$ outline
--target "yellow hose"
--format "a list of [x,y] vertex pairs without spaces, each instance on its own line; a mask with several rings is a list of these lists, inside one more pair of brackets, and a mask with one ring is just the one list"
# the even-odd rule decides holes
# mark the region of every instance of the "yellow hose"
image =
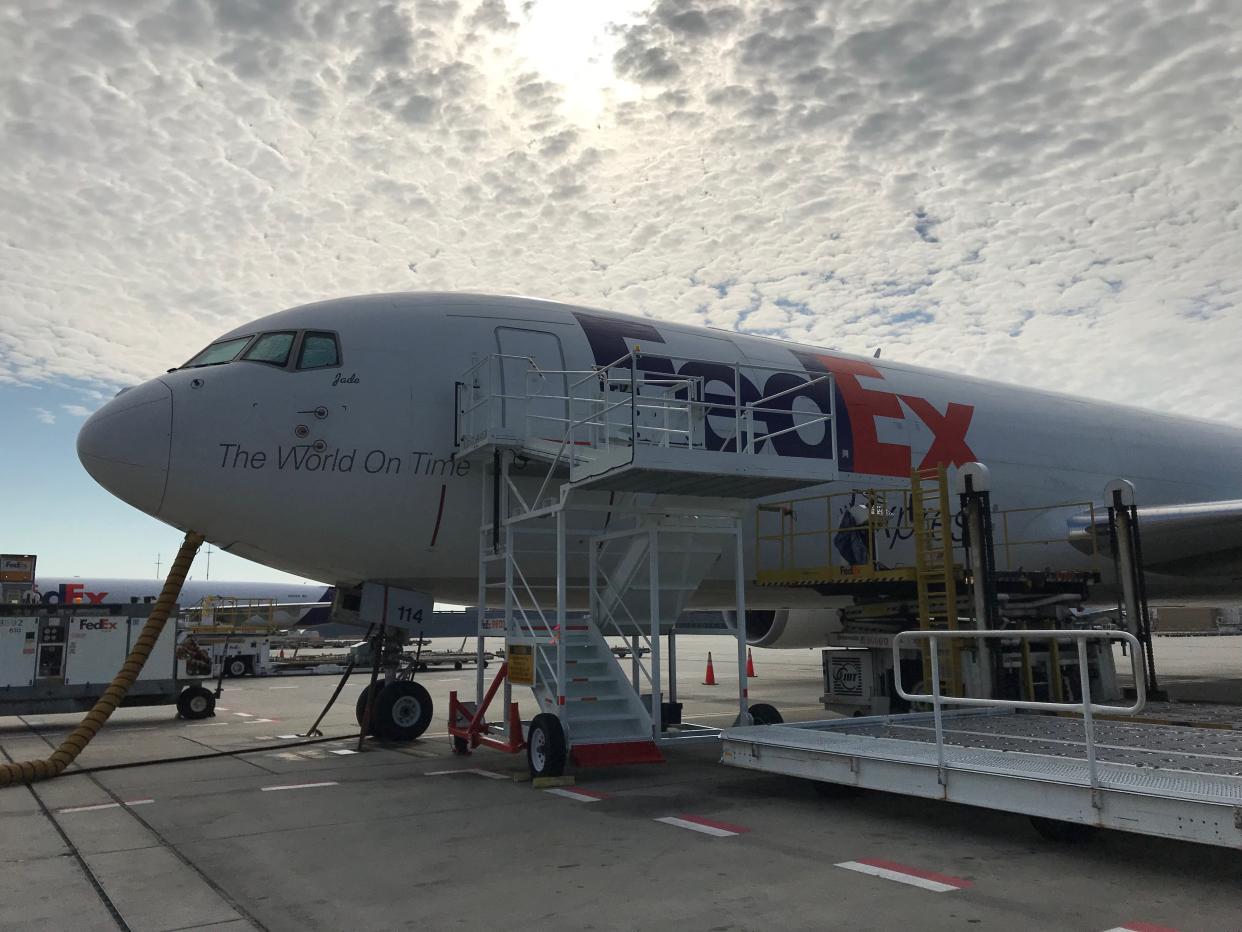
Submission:
[[171,568],[159,597],[152,610],[142,631],[114,680],[78,726],[47,759],[0,764],[0,787],[18,783],[29,783],[58,776],[71,764],[106,722],[112,713],[121,703],[142,669],[162,630],[177,599],[194,558],[204,539],[200,534],[189,531]]

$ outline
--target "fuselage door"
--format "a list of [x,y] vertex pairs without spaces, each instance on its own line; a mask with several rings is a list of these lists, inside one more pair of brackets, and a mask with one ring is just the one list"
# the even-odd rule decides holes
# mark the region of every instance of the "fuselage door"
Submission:
[[559,442],[566,432],[568,382],[563,351],[559,337],[555,333],[511,327],[496,327],[496,333],[500,362],[502,399],[501,416],[505,429],[530,438]]

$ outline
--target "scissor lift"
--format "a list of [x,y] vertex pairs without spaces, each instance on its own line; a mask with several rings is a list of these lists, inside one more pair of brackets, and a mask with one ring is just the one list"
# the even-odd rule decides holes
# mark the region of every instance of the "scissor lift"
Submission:
[[[579,766],[657,761],[664,742],[715,737],[719,730],[681,724],[676,699],[675,622],[713,565],[724,559],[732,564],[733,628],[737,641],[739,718],[750,722],[746,672],[743,512],[755,498],[833,480],[837,476],[836,458],[775,456],[768,413],[790,418],[793,430],[834,431],[832,414],[794,411],[791,390],[743,404],[739,390],[729,403],[708,399],[703,378],[670,376],[685,361],[660,356],[660,371],[644,372],[654,357],[635,348],[612,364],[588,371],[554,371],[538,367],[533,359],[499,354],[480,359],[456,384],[460,455],[481,463],[484,523],[480,530],[478,651],[487,636],[505,636],[507,658],[488,684],[480,664],[473,703],[450,697],[449,729],[459,753],[484,745],[511,752],[525,750],[534,776],[558,775],[570,760]],[[734,383],[762,384],[781,368],[736,363],[730,367]],[[514,685],[531,687],[540,711],[530,722],[522,722],[511,694]],[[625,639],[635,648],[628,673],[613,654],[608,639]],[[488,622],[485,607],[504,606],[503,626]],[[501,711],[489,722],[488,711],[496,701]]]

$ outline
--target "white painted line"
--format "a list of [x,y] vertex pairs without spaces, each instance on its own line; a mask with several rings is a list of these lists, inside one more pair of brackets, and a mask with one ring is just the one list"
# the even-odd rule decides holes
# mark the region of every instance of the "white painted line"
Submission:
[[252,740],[261,741],[272,740],[272,736],[252,736]]
[[121,804],[114,802],[109,803],[58,809],[56,813],[61,814],[92,811],[115,808],[119,808]]
[[922,888],[937,893],[952,892],[971,885],[969,881],[928,872],[892,863],[869,859],[865,861],[850,861],[838,863],[835,866],[845,869]]
[[273,723],[275,720],[268,718],[254,718],[241,723],[242,724],[250,725],[266,723]]
[[679,817],[666,817],[656,818],[655,821],[676,827],[687,829],[716,837],[727,837],[737,835],[741,832],[725,828],[720,825]]
[[233,724],[232,722],[222,721],[217,722],[209,722],[191,723],[186,727],[216,727],[225,726]]
[[1178,930],[1172,928],[1144,922],[1131,922],[1126,925],[1107,930],[1105,932],[1178,932]]
[[359,753],[359,752],[353,749],[331,749],[330,753],[343,756],[347,755],[351,755]]
[[215,709],[216,711],[220,711],[227,712],[231,710],[229,709],[224,707],[218,706],[216,706]]
[[124,806],[131,807],[140,805],[153,804],[155,799],[146,798],[128,801],[125,801]]
[[239,717],[249,718],[253,717],[252,713],[240,712],[233,712],[232,714]]
[[475,768],[464,768],[466,769],[448,770],[429,772],[425,772],[424,775],[429,776],[469,774],[474,774],[496,780],[508,780],[512,779],[508,775],[502,774],[487,770]]
[[280,739],[287,739],[285,740],[293,739],[297,739],[303,736],[296,734],[285,734],[275,736]]
[[607,797],[603,794],[592,794],[585,792],[563,788],[548,788],[544,792],[569,799],[582,802],[598,802]]
[[311,788],[339,785],[337,781],[324,781],[322,782],[288,785],[279,785],[260,787],[261,791],[278,791]]

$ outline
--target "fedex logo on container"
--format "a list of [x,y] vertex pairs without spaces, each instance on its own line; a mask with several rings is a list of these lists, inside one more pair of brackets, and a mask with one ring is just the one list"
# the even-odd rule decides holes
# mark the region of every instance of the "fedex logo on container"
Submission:
[[[834,455],[831,435],[827,431],[817,442],[808,442],[794,429],[794,404],[799,397],[810,401],[824,414],[834,409],[830,392],[835,391],[836,432],[839,449],[838,463],[842,471],[907,478],[914,467],[912,449],[906,444],[880,441],[876,418],[906,420],[904,405],[932,432],[932,443],[916,467],[962,465],[977,459],[967,440],[975,406],[951,401],[943,410],[920,396],[896,393],[865,386],[862,379],[884,381],[883,371],[866,361],[842,358],[807,350],[791,350],[809,376],[804,379],[790,372],[772,373],[761,388],[744,376],[740,381],[740,403],[747,404],[776,395],[754,418],[763,422],[768,433],[788,431],[766,441],[778,455],[830,458]],[[667,343],[654,324],[575,312],[598,366],[607,366],[629,353],[633,343]],[[723,383],[732,389],[734,374],[730,365],[690,359],[676,366],[668,357],[637,354],[637,367],[645,373],[703,378],[704,384]],[[721,406],[707,411],[711,417],[732,417],[734,400],[731,389],[728,394],[706,390],[704,400]],[[717,434],[708,417],[705,429],[707,448],[728,451],[735,440]],[[832,382],[811,383],[821,374],[832,374]]]

